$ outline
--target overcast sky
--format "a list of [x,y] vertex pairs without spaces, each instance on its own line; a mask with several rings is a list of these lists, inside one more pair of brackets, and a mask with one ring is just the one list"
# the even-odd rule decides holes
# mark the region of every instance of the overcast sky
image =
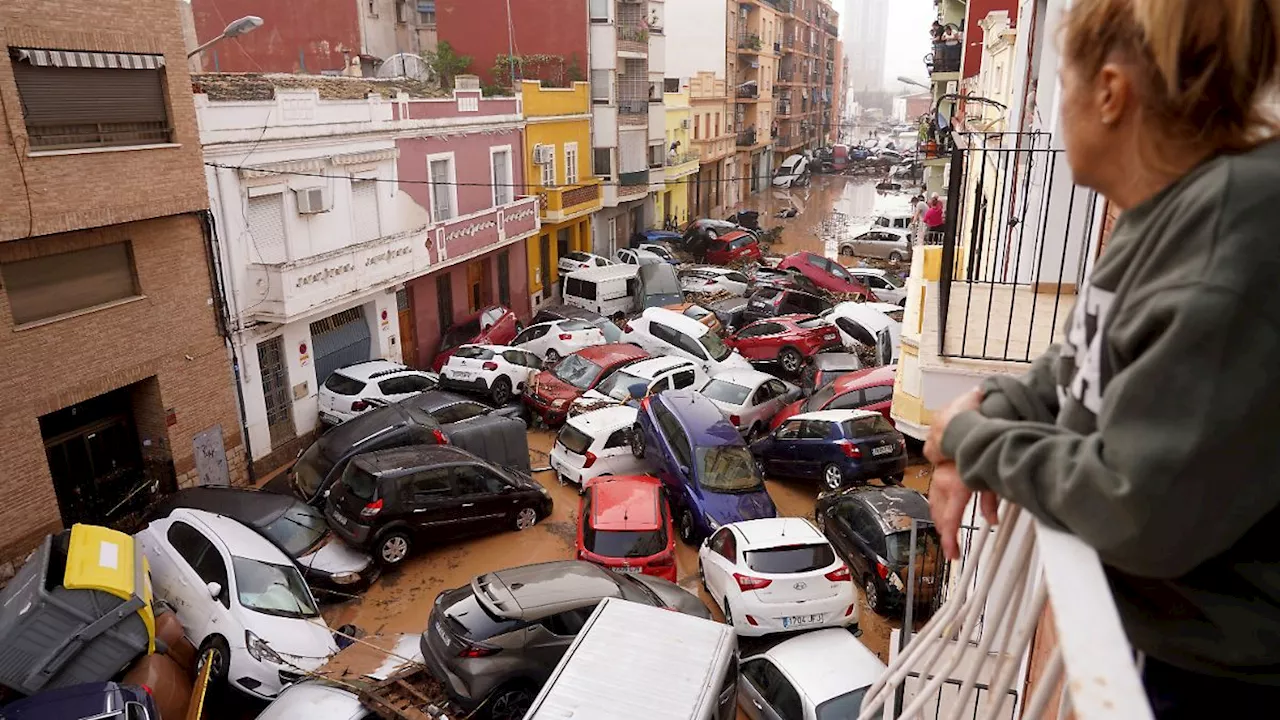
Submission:
[[[933,0],[889,0],[889,21],[886,66],[886,89],[897,92],[902,86],[895,78],[905,75],[919,81],[929,82],[922,59],[932,51],[929,30],[937,14]],[[843,13],[844,0],[834,0],[833,7]]]

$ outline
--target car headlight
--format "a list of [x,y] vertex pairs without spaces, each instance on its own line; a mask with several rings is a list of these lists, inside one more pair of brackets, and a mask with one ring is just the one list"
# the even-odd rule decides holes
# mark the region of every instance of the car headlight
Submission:
[[561,398],[562,399],[557,399],[552,402],[552,408],[560,408],[564,407],[568,404],[568,400]]
[[271,649],[265,641],[260,638],[250,630],[245,630],[245,636],[246,648],[251,657],[258,662],[262,662],[267,661],[276,664],[284,664],[280,656]]
[[709,526],[713,532],[717,530],[721,527],[719,523],[709,514],[704,514],[704,518]]
[[357,583],[360,579],[360,574],[356,572],[342,572],[332,575],[330,579],[333,583],[341,585],[347,585]]

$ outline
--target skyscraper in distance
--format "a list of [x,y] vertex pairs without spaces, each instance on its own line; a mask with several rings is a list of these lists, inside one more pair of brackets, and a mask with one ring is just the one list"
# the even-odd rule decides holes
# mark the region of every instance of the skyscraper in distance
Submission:
[[843,29],[845,53],[849,58],[849,71],[847,79],[847,86],[853,94],[884,91],[885,87],[885,72],[889,11],[888,0],[845,0],[844,25]]

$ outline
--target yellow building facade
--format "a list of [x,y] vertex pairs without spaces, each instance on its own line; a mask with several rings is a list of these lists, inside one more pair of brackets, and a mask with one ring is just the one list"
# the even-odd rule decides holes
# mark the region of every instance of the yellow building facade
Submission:
[[568,88],[549,88],[536,81],[522,81],[521,100],[526,121],[525,144],[525,181],[540,198],[541,231],[526,241],[531,302],[534,309],[554,299],[557,294],[559,277],[557,266],[561,255],[574,251],[590,251],[592,246],[590,216],[602,207],[601,180],[594,176],[592,165],[591,114],[589,83],[577,82]]
[[664,93],[665,118],[666,123],[664,153],[665,190],[657,195],[657,216],[664,224],[673,223],[681,228],[690,221],[690,199],[694,185],[694,178],[699,172],[699,158],[691,143],[691,132],[693,113],[688,88],[684,86],[677,91]]

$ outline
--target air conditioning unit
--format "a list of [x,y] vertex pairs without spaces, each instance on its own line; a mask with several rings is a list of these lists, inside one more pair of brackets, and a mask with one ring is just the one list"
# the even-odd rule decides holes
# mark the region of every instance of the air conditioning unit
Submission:
[[690,129],[690,120],[684,118],[681,122],[681,129],[686,130]]
[[332,206],[332,198],[328,187],[316,187],[299,189],[295,190],[298,210],[299,214],[316,214],[329,211]]
[[540,165],[550,164],[554,162],[554,147],[549,145],[537,144],[534,148],[534,163]]

